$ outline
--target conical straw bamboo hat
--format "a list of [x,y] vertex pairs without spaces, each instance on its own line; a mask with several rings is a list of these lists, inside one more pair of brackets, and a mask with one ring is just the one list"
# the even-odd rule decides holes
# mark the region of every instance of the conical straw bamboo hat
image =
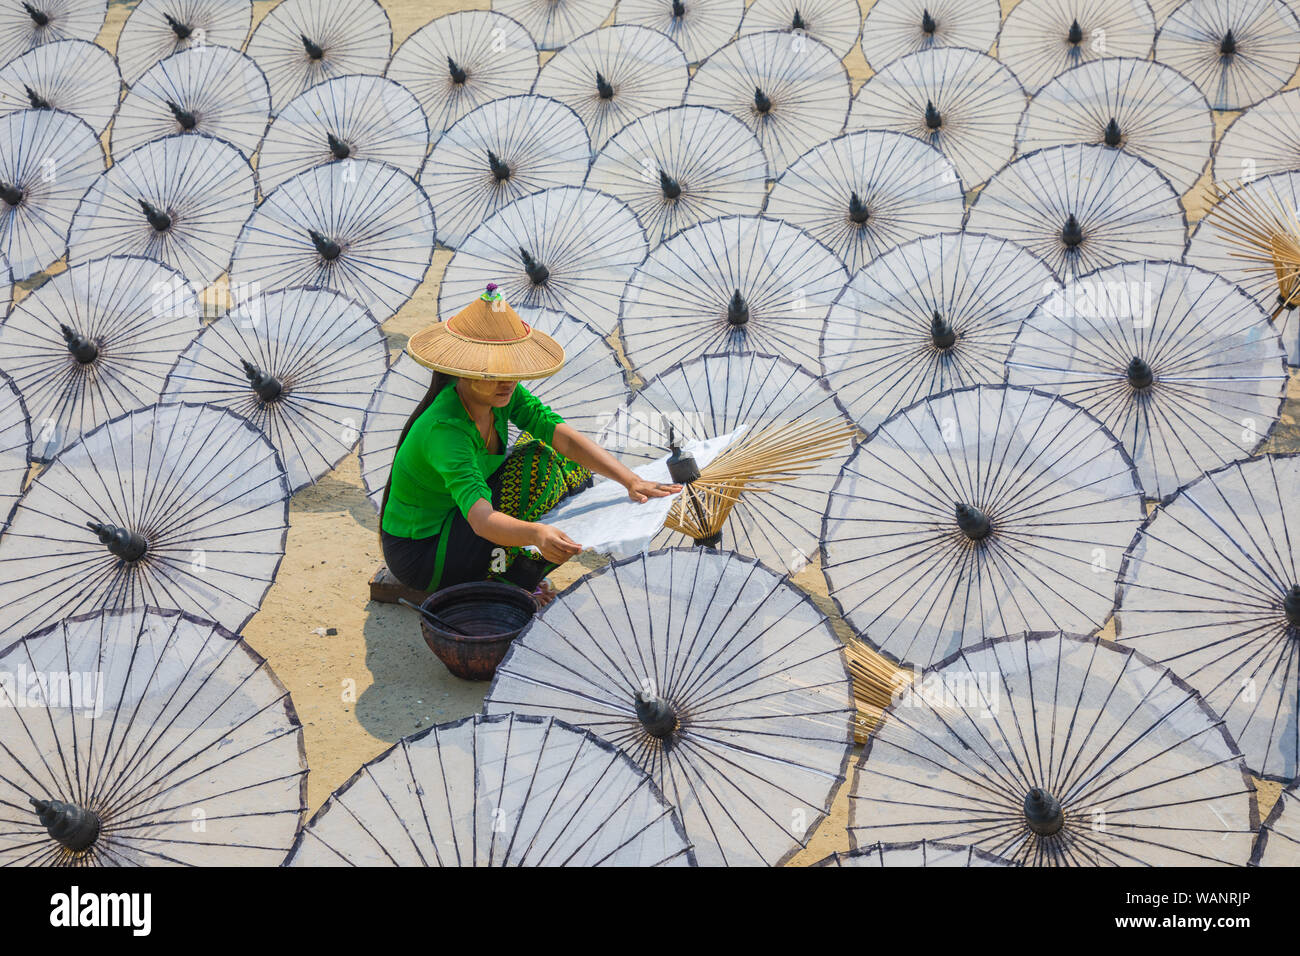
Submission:
[[496,284],[489,284],[484,294],[447,320],[425,328],[408,340],[407,351],[421,365],[456,377],[483,380],[531,380],[544,378],[554,374],[563,366],[565,359],[563,347],[548,335],[530,327],[497,292]]

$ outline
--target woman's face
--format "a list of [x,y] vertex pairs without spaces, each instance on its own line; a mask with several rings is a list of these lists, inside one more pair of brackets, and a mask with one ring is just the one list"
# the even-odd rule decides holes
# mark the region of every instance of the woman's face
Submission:
[[509,404],[516,386],[517,381],[497,381],[463,380],[464,384],[473,400],[479,403],[495,407],[505,407]]

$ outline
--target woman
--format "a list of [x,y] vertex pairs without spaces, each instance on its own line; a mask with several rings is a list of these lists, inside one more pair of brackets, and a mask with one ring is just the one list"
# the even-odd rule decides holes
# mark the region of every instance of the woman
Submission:
[[[682,487],[643,480],[569,425],[519,383],[554,375],[564,364],[564,350],[552,338],[526,325],[490,283],[483,295],[461,312],[414,335],[407,346],[412,358],[434,371],[432,385],[403,428],[381,507],[381,537],[387,568],[405,585],[425,592],[493,576],[538,593],[545,574],[583,549],[563,532],[537,520],[569,495],[590,485],[592,472],[619,482],[638,503],[679,492]],[[506,455],[508,421],[522,431],[513,451]]]

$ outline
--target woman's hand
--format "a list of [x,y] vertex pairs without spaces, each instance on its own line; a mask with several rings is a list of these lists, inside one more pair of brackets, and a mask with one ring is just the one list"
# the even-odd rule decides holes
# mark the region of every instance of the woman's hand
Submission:
[[561,564],[581,552],[582,547],[573,541],[563,531],[553,526],[539,523],[535,526],[535,537],[532,543],[541,553],[545,560],[554,564]]
[[667,484],[654,482],[636,476],[632,481],[626,484],[629,498],[639,503],[644,503],[651,497],[657,498],[679,493],[682,489],[681,484]]

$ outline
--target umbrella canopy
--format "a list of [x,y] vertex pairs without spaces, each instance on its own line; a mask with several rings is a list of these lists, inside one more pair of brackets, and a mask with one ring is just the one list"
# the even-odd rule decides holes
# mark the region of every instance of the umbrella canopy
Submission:
[[394,53],[384,75],[408,88],[420,101],[428,117],[431,136],[434,141],[460,118],[490,100],[531,91],[539,68],[537,49],[530,35],[517,21],[497,13],[480,10],[453,11],[436,19],[412,33]]
[[457,249],[477,226],[502,207],[526,195],[548,188],[582,185],[590,160],[590,139],[581,119],[567,106],[546,96],[520,95],[493,100],[467,114],[451,126],[437,142],[419,177],[435,212],[440,243]]
[[422,189],[405,173],[387,164],[371,161],[337,161],[312,168],[284,182],[264,199],[240,232],[229,267],[232,294],[239,300],[279,288],[310,286],[331,289],[364,306],[380,323],[398,312],[420,284],[433,256],[434,214]]
[[377,0],[282,0],[258,23],[247,44],[246,51],[265,73],[270,87],[273,113],[277,111],[303,91],[329,78],[349,74],[381,74],[387,65],[392,46],[392,31],[387,12]]
[[1282,0],[1188,0],[1178,6],[1162,25],[1155,49],[1156,59],[1183,72],[1200,87],[1215,110],[1241,110],[1282,89],[1300,64],[1300,19]]
[[972,846],[922,841],[912,843],[879,843],[844,853],[834,853],[813,865],[821,867],[1012,867],[1016,863]]
[[891,62],[864,84],[853,101],[847,125],[848,130],[889,130],[910,135],[938,148],[953,164],[966,191],[985,181],[1014,154],[1017,122],[1025,106],[1025,94],[1014,74],[992,57],[968,49],[940,48],[914,53]]
[[[280,860],[300,829],[306,808],[307,770],[301,725],[288,692],[264,659],[237,636],[209,621],[174,611],[140,608],[79,615],[29,635],[0,655],[0,665],[11,679],[0,684],[0,745],[7,766],[0,785],[0,865],[89,866],[270,866]],[[49,690],[40,690],[39,678],[47,678]]]
[[1145,0],[1025,0],[1011,9],[998,34],[998,57],[1012,69],[1028,91],[1036,91],[1051,79],[1066,70],[1092,60],[1108,57],[1129,57],[1144,59],[1150,55],[1155,35],[1155,23],[1151,9]]
[[1248,109],[1227,127],[1215,152],[1211,179],[1222,185],[1248,183],[1259,177],[1300,169],[1300,90],[1288,90],[1266,98]]
[[513,19],[523,26],[541,50],[558,50],[583,35],[597,28],[606,21],[614,10],[617,0],[492,0],[492,10]]
[[227,408],[249,420],[271,440],[285,466],[291,493],[311,484],[335,466],[355,446],[368,402],[387,369],[388,349],[381,328],[363,307],[331,291],[300,288],[271,292],[243,303],[206,328],[183,353],[168,378],[163,393],[163,401],[200,403]]
[[71,267],[28,295],[0,326],[0,367],[7,370],[22,393],[34,425],[33,461],[46,462],[78,437],[113,418],[157,401],[169,370],[201,328],[201,308],[194,290],[181,274],[157,261],[142,257],[112,256]]
[[1079,144],[1103,145],[1124,150],[1146,160],[1162,172],[1180,195],[1195,186],[1213,149],[1215,128],[1208,102],[1196,86],[1176,71],[1153,61],[1117,57],[1094,61],[1069,69],[1047,83],[1032,99],[1021,120],[1016,143],[1021,154],[1056,145]]
[[1089,274],[1064,293],[1048,297],[1023,324],[1007,363],[1007,382],[1057,393],[1091,412],[1122,442],[1135,463],[1147,498],[1164,499],[1206,470],[1253,453],[1266,441],[1277,421],[1287,392],[1286,355],[1267,314],[1240,289],[1218,276],[1195,267],[1166,262],[1121,263]]
[[[679,364],[652,379],[610,419],[598,440],[632,468],[659,459],[671,445],[682,446],[745,430],[749,434],[761,433],[768,426],[793,423],[813,430],[835,422],[847,424],[847,413],[825,383],[782,357],[746,352],[702,356]],[[723,543],[727,549],[756,559],[773,569],[801,570],[815,551],[830,490],[853,446],[847,441],[805,470],[760,491],[742,494],[726,520]],[[665,528],[654,540],[656,547],[690,544],[685,532]]]
[[710,220],[680,232],[656,248],[630,278],[623,294],[620,327],[627,358],[643,378],[654,377],[676,363],[707,353],[757,351],[785,356],[814,374],[821,374],[816,340],[831,305],[849,277],[839,257],[805,231],[782,221],[755,216],[736,216]]
[[1150,259],[1181,260],[1186,243],[1186,219],[1178,196],[1164,175],[1143,159],[1104,146],[1074,145],[1039,150],[1014,161],[997,174],[981,192],[970,210],[966,228],[1006,238],[1021,244],[1047,262],[1062,279],[1070,280],[1093,270],[1119,262]]
[[[1278,253],[1295,243],[1300,228],[1300,171],[1277,173],[1241,185],[1220,199],[1217,208],[1225,215],[1216,215],[1216,209],[1199,221],[1188,245],[1185,261],[1216,273],[1240,287],[1273,317],[1292,366],[1300,365],[1300,276]],[[1254,236],[1250,247],[1241,242],[1241,214],[1252,207],[1263,212],[1268,221],[1255,223],[1256,227],[1268,226],[1266,232]],[[1262,255],[1261,245],[1273,255]]]
[[1203,695],[1241,746],[1248,766],[1259,776],[1288,782],[1300,774],[1300,731],[1297,726],[1300,692],[1300,554],[1296,549],[1294,500],[1300,489],[1300,456],[1269,456],[1229,464],[1194,481],[1149,517],[1125,558],[1116,610],[1116,639],[1166,665]]
[[104,22],[108,4],[107,0],[25,0],[25,2],[8,2],[0,7],[0,64],[7,63],[19,56],[41,45],[67,39],[94,40]]
[[120,158],[146,142],[179,133],[203,134],[228,142],[249,158],[257,149],[266,130],[271,100],[265,76],[249,56],[225,47],[199,47],[179,52],[155,64],[128,89],[113,125],[111,147],[113,155]]
[[1044,296],[1061,288],[1045,263],[1012,242],[985,235],[955,232],[923,237],[884,254],[853,276],[830,311],[822,337],[821,356],[828,381],[856,423],[869,433],[898,411],[919,400],[950,389],[979,384],[1000,384],[1005,376],[1005,362],[1018,329]]
[[889,248],[937,231],[960,230],[964,213],[964,199],[955,169],[936,147],[899,133],[865,131],[846,134],[813,148],[780,176],[770,194],[766,214],[803,228],[838,255],[852,274]]
[[733,39],[745,12],[744,0],[695,0],[689,3],[684,0],[622,0],[617,4],[616,23],[648,27],[666,35],[678,45],[691,64],[699,63]]
[[27,474],[31,439],[30,419],[21,395],[10,377],[0,371],[0,533],[4,530],[23,489],[24,480]]
[[823,43],[841,59],[849,53],[857,41],[861,27],[862,17],[857,0],[756,0],[747,9],[739,29],[740,36],[766,31],[784,31],[795,37],[809,37]]
[[448,264],[439,287],[438,314],[451,315],[478,296],[489,281],[497,284],[504,299],[513,305],[567,312],[591,325],[604,336],[613,331],[621,293],[632,272],[646,257],[646,236],[634,212],[622,202],[602,192],[576,187],[544,189],[508,204],[487,219],[466,238]]
[[1022,388],[978,385],[926,398],[883,423],[847,463],[833,489],[822,535],[822,566],[832,596],[849,622],[872,647],[891,660],[924,668],[991,635],[1064,627],[1082,631],[1098,627],[1110,615],[1119,561],[1144,515],[1140,487],[1131,461],[1117,440],[1087,412],[1058,397]]
[[617,562],[580,579],[533,620],[498,668],[484,705],[488,715],[510,711],[555,716],[591,731],[622,750],[647,771],[678,810],[701,865],[753,865],[782,863],[806,843],[838,789],[852,744],[852,698],[840,640],[809,598],[775,573],[734,554],[694,549],[658,551]]
[[238,632],[257,610],[282,559],[287,524],[288,490],[284,469],[268,440],[249,421],[219,408],[173,404],[152,406],[119,417],[87,433],[63,451],[28,487],[0,544],[0,644],[82,611],[150,606],[187,611]]
[[596,30],[576,39],[557,53],[540,69],[535,88],[538,95],[550,96],[571,107],[585,123],[594,149],[602,148],[608,139],[630,122],[656,110],[680,105],[689,80],[686,57],[671,39],[644,26],[613,26]]
[[740,120],[729,113],[711,107],[683,106],[654,112],[627,125],[606,143],[596,156],[587,179],[587,186],[623,198],[633,209],[647,233],[651,249],[657,246],[666,238],[693,224],[719,216],[758,214],[766,198],[767,161],[756,135]]
[[74,115],[86,122],[98,134],[102,134],[118,107],[121,79],[113,56],[101,47],[83,40],[63,40],[42,45],[13,60],[0,69],[0,113],[31,109],[56,109]]
[[1254,788],[1235,743],[1207,703],[1168,670],[1129,650],[1092,637],[1058,633],[1040,633],[998,638],[955,653],[901,691],[859,759],[850,799],[849,834],[856,847],[886,840],[950,842],[973,847],[1028,866],[1191,866],[1244,865],[1259,817]]
[[32,109],[0,116],[0,252],[8,261],[14,281],[21,281],[65,256],[69,229],[82,196],[103,170],[105,158],[101,142],[90,125],[70,114],[54,110]]
[[792,36],[773,30],[741,37],[716,51],[697,69],[687,89],[685,102],[690,105],[714,106],[736,115],[756,133],[767,155],[772,173],[777,174],[816,144],[838,135],[844,128],[850,97],[848,72],[836,54],[819,41],[800,35]]
[[429,135],[426,117],[416,97],[397,82],[378,76],[352,75],[327,80],[305,91],[284,105],[268,128],[258,154],[258,175],[264,194],[309,168],[335,160],[354,161],[372,160],[392,165],[412,177],[417,175],[428,151]]
[[940,47],[963,47],[985,53],[991,48],[997,36],[1001,21],[1001,10],[997,0],[877,0],[866,14],[861,31],[862,53],[874,72],[878,72],[892,61],[915,52]]
[[185,50],[205,50],[209,48],[242,49],[252,21],[253,6],[251,0],[141,0],[128,15],[119,35],[116,48],[117,58],[126,82],[132,85],[155,64]]
[[299,838],[285,864],[292,866],[632,866],[694,866],[695,858],[679,818],[654,781],[627,756],[593,734],[555,719],[506,713],[494,716],[474,715],[409,736],[358,770],[317,812]]
[[69,262],[87,261],[110,255],[141,255],[154,258],[178,270],[201,288],[211,284],[225,271],[239,231],[253,210],[256,190],[255,177],[247,159],[236,147],[208,136],[179,134],[148,142],[119,159],[88,188],[70,228]]
[[1253,866],[1300,866],[1300,809],[1296,809],[1300,799],[1297,793],[1297,784],[1293,784],[1282,792],[1269,815],[1262,825],[1250,862]]

